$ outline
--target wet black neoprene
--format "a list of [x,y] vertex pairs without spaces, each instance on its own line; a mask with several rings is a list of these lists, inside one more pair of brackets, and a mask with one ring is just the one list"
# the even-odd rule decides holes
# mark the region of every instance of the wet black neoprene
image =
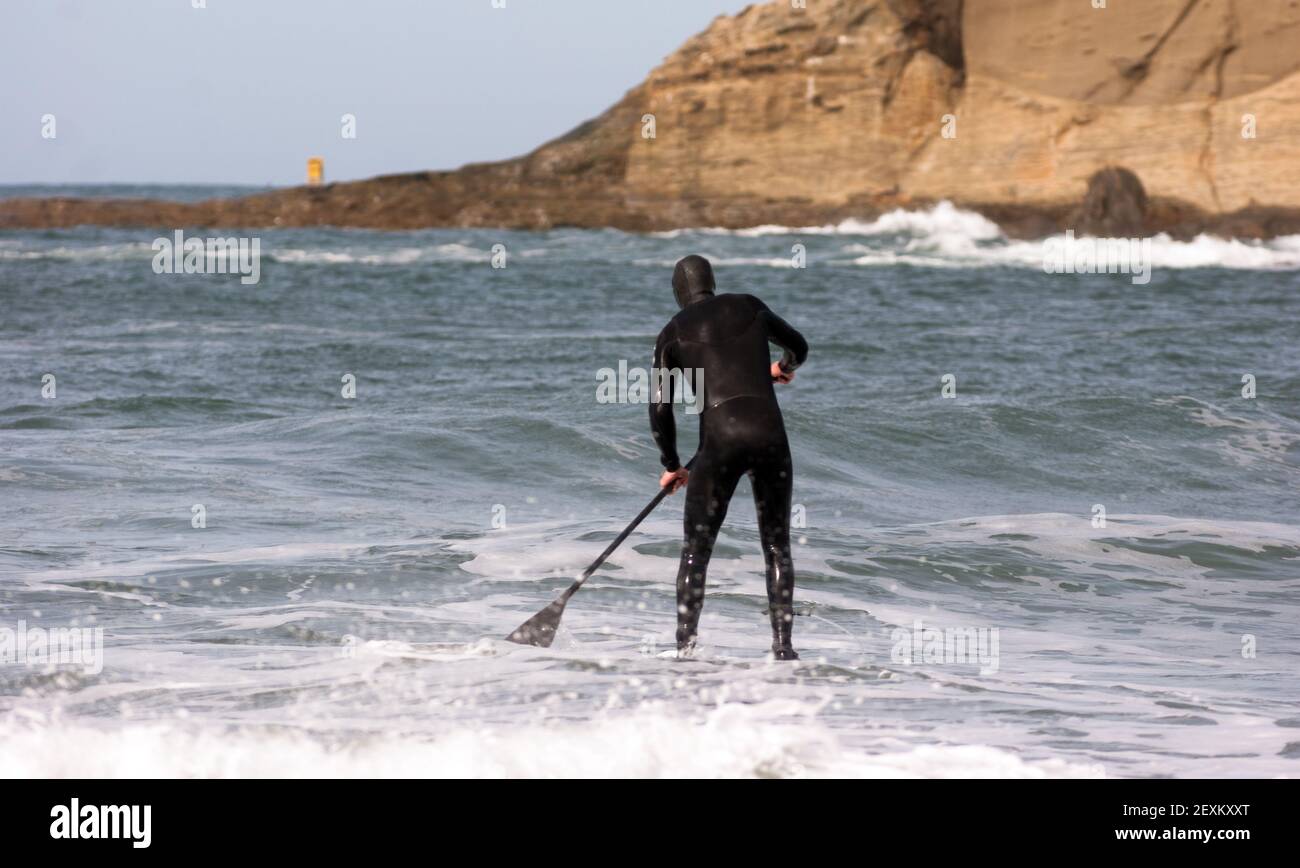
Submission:
[[783,349],[781,369],[789,374],[806,361],[807,345],[803,337],[757,298],[742,294],[714,295],[713,273],[706,259],[692,255],[678,264],[672,281],[681,310],[661,331],[655,349],[656,388],[650,408],[651,429],[667,471],[680,467],[673,410],[677,378],[661,372],[679,371],[693,384],[702,407],[699,450],[690,471],[686,492],[683,547],[677,580],[678,623],[677,640],[679,651],[688,652],[695,642],[710,555],[740,475],[750,476],[765,560],[774,654],[786,660],[796,657],[791,644],[794,578],[789,537],[793,472],[788,442],[771,375],[770,343]]

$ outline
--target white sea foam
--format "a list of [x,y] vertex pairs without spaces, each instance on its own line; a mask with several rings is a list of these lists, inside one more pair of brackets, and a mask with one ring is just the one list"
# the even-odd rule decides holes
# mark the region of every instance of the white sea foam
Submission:
[[[0,251],[0,260],[60,260],[83,261],[109,261],[135,259],[150,260],[154,254],[151,244],[146,241],[120,244],[101,244],[81,246],[68,246],[24,248],[7,245]],[[14,241],[14,245],[22,243]]]
[[74,579],[145,576],[150,573],[186,567],[217,566],[258,563],[275,563],[334,557],[344,558],[367,547],[366,543],[285,543],[285,544],[226,550],[206,550],[200,549],[182,554],[162,554],[124,563],[87,562],[73,567],[29,572],[28,577],[34,581],[56,581]]
[[1281,423],[1265,418],[1250,419],[1235,415],[1215,404],[1192,397],[1179,395],[1154,402],[1163,405],[1190,406],[1187,413],[1189,419],[1195,423],[1210,428],[1225,429],[1225,435],[1215,447],[1226,459],[1239,466],[1250,466],[1261,460],[1273,462],[1282,470],[1293,473],[1297,470],[1288,459],[1291,452],[1300,440],[1300,436],[1288,431]]
[[911,211],[898,208],[871,221],[848,219],[837,224],[797,227],[769,224],[739,229],[710,228],[673,230],[653,234],[657,237],[676,238],[686,234],[699,234],[744,237],[758,237],[778,235],[872,236],[902,234],[934,235],[943,234],[954,234],[987,240],[1001,237],[1001,232],[996,224],[979,214],[957,208],[951,202],[943,201],[929,209]]
[[1145,514],[1124,514],[1116,512],[1109,514],[1106,527],[1094,527],[1089,514],[1040,513],[978,516],[933,523],[907,526],[901,530],[917,531],[938,542],[962,539],[975,540],[1011,533],[1031,535],[1036,538],[1050,541],[1077,540],[1084,541],[1120,538],[1145,539],[1177,534],[1258,552],[1269,546],[1300,547],[1300,527],[1272,522],[1193,518]]
[[[895,235],[906,236],[899,244],[882,247],[877,243],[848,245],[843,251],[857,254],[852,264],[867,266],[915,265],[919,266],[959,268],[1002,266],[1042,268],[1054,250],[1067,241],[1064,234],[1034,241],[1008,240],[996,226],[978,215],[957,211],[945,202],[928,212],[890,212],[857,234],[868,236]],[[1300,236],[1287,236],[1267,241],[1228,239],[1202,234],[1189,241],[1176,240],[1163,233],[1150,238],[1150,266],[1159,269],[1220,268],[1238,270],[1300,270]]]
[[578,723],[535,723],[506,727],[468,726],[429,736],[342,737],[249,728],[224,729],[171,723],[98,725],[13,719],[0,726],[0,778],[230,777],[469,777],[473,778],[622,777],[820,777],[939,778],[1002,777],[1104,777],[1102,767],[1059,760],[1027,761],[1007,751],[979,745],[910,747],[897,743],[881,745],[878,750],[846,750],[823,726],[787,702],[774,701],[756,706],[726,704],[689,717],[651,704],[629,713],[603,715]]
[[281,248],[270,251],[270,259],[285,264],[303,264],[326,265],[349,264],[372,265],[403,265],[421,262],[489,262],[492,256],[490,251],[458,243],[449,243],[426,247],[405,247],[387,250],[369,252],[362,249],[351,248],[339,250],[321,249]]
[[929,209],[911,211],[898,208],[871,221],[848,219],[836,224],[797,227],[769,224],[739,229],[712,228],[672,230],[653,234],[656,238],[676,238],[686,234],[695,234],[742,237],[760,237],[778,235],[871,236],[907,234],[922,235],[942,235],[949,234],[985,240],[1000,238],[1002,234],[996,224],[979,214],[957,208],[951,202],[943,201]]
[[[945,268],[993,267],[997,266],[1041,268],[1053,245],[1063,242],[1065,235],[1030,241],[1008,239],[996,224],[981,215],[955,207],[946,200],[924,210],[895,209],[871,221],[846,220],[837,224],[799,227],[768,225],[739,229],[710,228],[656,233],[656,237],[672,239],[691,234],[743,238],[774,236],[830,236],[871,239],[868,243],[851,243],[841,252],[854,255],[846,262],[860,266],[885,267],[904,265]],[[1286,236],[1267,241],[1228,239],[1203,234],[1188,241],[1175,240],[1165,233],[1151,237],[1151,266],[1166,269],[1217,268],[1240,270],[1300,270],[1300,235]],[[789,267],[789,260],[738,260],[734,264],[779,264]]]
[[[492,256],[491,251],[459,243],[446,243],[420,247],[413,246],[372,249],[354,245],[337,248],[319,247],[304,248],[280,247],[263,251],[269,259],[283,264],[298,265],[404,265],[421,262],[489,262]],[[58,260],[95,261],[150,260],[154,254],[151,244],[143,242],[78,246],[27,246],[18,241],[0,247],[0,260]],[[224,251],[209,252],[209,258],[222,258]]]

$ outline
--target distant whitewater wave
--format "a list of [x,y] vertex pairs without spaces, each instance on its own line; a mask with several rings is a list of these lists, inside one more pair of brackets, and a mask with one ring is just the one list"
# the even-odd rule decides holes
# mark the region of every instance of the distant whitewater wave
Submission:
[[[1052,257],[1054,246],[1066,243],[1067,236],[1059,235],[1036,241],[1015,241],[1003,238],[993,243],[979,236],[944,232],[923,232],[915,235],[898,248],[882,248],[859,244],[849,245],[844,252],[859,254],[851,262],[856,265],[869,266],[908,265],[945,268],[964,268],[997,266],[1042,268]],[[1165,233],[1149,238],[1149,266],[1159,269],[1222,268],[1236,270],[1300,270],[1300,236],[1285,236],[1268,242],[1246,241],[1201,235],[1189,241],[1177,241]]]
[[[490,262],[493,252],[458,243],[448,243],[425,247],[405,247],[390,249],[352,246],[341,248],[264,248],[263,253],[274,262],[293,265],[404,265],[425,262]],[[144,241],[82,246],[22,246],[20,242],[8,241],[0,245],[0,261],[43,260],[98,261],[151,260],[156,253],[151,242]],[[207,258],[220,258],[222,251],[215,251],[216,257],[209,253]]]
[[725,704],[692,719],[651,704],[626,714],[615,714],[577,723],[458,728],[436,736],[343,736],[145,723],[111,727],[15,720],[0,726],[0,778],[88,777],[99,778],[141,777],[256,778],[261,777],[500,778],[743,777],[1010,778],[1104,777],[1100,766],[1052,760],[1032,764],[1007,751],[983,746],[898,746],[874,754],[843,749],[828,730],[813,719],[777,721],[774,716],[801,712],[789,702],[772,701],[755,706]]
[[24,248],[18,241],[7,241],[0,244],[0,261],[9,260],[57,260],[80,261],[116,261],[134,259],[150,259],[154,254],[150,241],[118,244],[106,244],[72,247],[67,246]]
[[[655,238],[674,239],[689,235],[755,238],[774,236],[828,236],[871,239],[867,242],[849,244],[840,252],[853,255],[849,260],[830,260],[859,266],[884,267],[903,265],[938,268],[1005,267],[1041,268],[1054,247],[1066,240],[1065,234],[1028,242],[1008,239],[995,223],[976,213],[960,209],[946,200],[926,210],[897,209],[870,221],[851,219],[832,225],[797,227],[768,225],[739,229],[707,228],[656,233]],[[1201,235],[1189,241],[1177,241],[1165,233],[1150,238],[1151,267],[1172,269],[1221,268],[1240,270],[1300,270],[1300,235],[1284,236],[1266,242]],[[788,259],[742,260],[733,264],[790,266]]]
[[979,214],[958,208],[948,201],[943,201],[929,209],[912,211],[897,209],[870,221],[847,219],[837,224],[797,227],[769,224],[739,229],[712,228],[675,230],[653,233],[654,237],[676,238],[686,234],[695,234],[746,237],[757,237],[787,235],[870,236],[903,234],[930,235],[956,234],[974,239],[989,240],[1003,237],[1001,231],[996,224]]
[[418,247],[404,247],[391,250],[369,251],[354,248],[341,250],[288,248],[273,250],[270,256],[274,261],[287,264],[335,265],[340,264],[383,265],[404,265],[422,262],[490,262],[493,252],[458,243],[449,243],[426,248]]

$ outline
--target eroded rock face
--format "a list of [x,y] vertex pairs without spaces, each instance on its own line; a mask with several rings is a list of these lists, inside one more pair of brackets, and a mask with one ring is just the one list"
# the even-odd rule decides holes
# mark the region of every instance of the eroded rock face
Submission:
[[894,10],[896,5],[918,13],[925,3],[897,1],[809,3],[809,10],[792,10],[787,2],[752,7],[734,18],[721,18],[651,73],[640,96],[645,110],[656,117],[657,138],[636,140],[629,151],[626,186],[641,201],[663,199],[680,209],[683,221],[717,219],[718,202],[757,211],[774,222],[789,222],[771,202],[807,203],[832,212],[896,196],[910,161],[938,133],[941,108],[956,100],[961,73],[926,48],[934,41],[920,19],[903,20]]
[[329,224],[389,228],[436,226],[613,226],[640,230],[688,226],[822,223],[946,199],[989,215],[1017,235],[1059,231],[1219,231],[1253,235],[1300,231],[1300,0],[1111,0],[1100,10],[1089,0],[809,0],[805,10],[777,0],[722,17],[682,46],[606,113],[522,158],[447,172],[420,173],[190,205],[133,201],[23,200],[0,201],[0,226],[59,226],[80,223],[247,226]]
[[[1291,0],[1151,0],[1140,3],[1109,2],[1104,10],[1069,0],[967,0],[963,20],[967,78],[959,108],[961,147],[930,151],[902,186],[915,195],[928,197],[960,185],[965,201],[1047,205],[1079,197],[1093,173],[1108,165],[1122,165],[1136,174],[1154,199],[1176,199],[1212,216],[1257,207],[1300,207],[1300,148],[1295,131],[1300,130],[1300,4]],[[1244,138],[1253,118],[1256,138]]]

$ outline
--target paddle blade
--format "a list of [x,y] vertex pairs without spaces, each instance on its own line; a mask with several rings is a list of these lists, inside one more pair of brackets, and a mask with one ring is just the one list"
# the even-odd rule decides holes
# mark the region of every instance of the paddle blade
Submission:
[[565,608],[566,600],[556,600],[520,626],[507,637],[508,641],[520,644],[549,648],[553,641]]

